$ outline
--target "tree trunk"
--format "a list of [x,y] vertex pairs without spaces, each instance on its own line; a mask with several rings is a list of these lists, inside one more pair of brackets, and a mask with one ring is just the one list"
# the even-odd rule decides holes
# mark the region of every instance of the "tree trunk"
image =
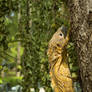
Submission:
[[68,1],[68,6],[70,10],[70,14],[71,22],[70,20],[71,28],[71,32],[72,38],[75,43],[76,51],[77,49],[78,59],[80,70],[80,72],[82,83],[83,92],[92,92],[92,29],[89,28],[88,23],[88,19],[89,9],[88,0],[68,0],[69,2]]
[[[21,20],[21,5],[19,3],[18,8],[18,30],[21,34],[22,29]],[[20,65],[21,61],[20,50],[21,46],[21,42],[18,42],[17,53],[17,65]],[[16,75],[18,78],[20,75],[20,71],[18,69]],[[20,39],[19,38],[19,40],[20,40]]]

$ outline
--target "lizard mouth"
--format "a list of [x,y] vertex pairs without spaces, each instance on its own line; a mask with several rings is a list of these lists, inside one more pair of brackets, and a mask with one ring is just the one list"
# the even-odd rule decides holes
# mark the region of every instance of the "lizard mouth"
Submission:
[[68,30],[66,26],[65,28],[64,24],[62,27],[61,25],[61,30],[64,35],[64,38],[66,38]]

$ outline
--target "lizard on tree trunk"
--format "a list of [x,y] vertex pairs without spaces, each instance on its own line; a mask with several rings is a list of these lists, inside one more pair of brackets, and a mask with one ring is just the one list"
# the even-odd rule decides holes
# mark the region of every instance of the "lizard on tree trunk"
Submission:
[[51,66],[50,71],[51,83],[53,87],[55,92],[74,92],[73,84],[70,72],[68,65],[67,56],[66,46],[68,42],[69,38],[69,34],[65,26],[62,26],[62,27],[58,29],[56,33],[54,34],[49,43],[47,55],[48,55],[50,66]]

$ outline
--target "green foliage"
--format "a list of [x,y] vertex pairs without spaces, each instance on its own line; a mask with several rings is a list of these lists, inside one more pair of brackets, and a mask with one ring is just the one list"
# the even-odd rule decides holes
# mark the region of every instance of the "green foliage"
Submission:
[[71,74],[73,81],[75,92],[82,92],[82,90],[80,84],[80,77],[79,70],[79,66],[77,58],[78,58],[77,55],[75,48],[75,47],[74,43],[70,42],[69,43],[67,47],[67,49],[69,56],[68,57],[69,65],[71,73]]
[[[6,0],[0,0],[0,44],[1,48],[5,50],[8,49],[8,43],[7,45],[8,39],[7,35],[8,37],[10,33],[10,32],[6,30],[8,29],[5,29],[9,27],[6,27],[10,22],[9,17],[9,16],[11,12],[12,9],[13,11],[14,7],[12,7],[14,3],[18,3],[13,1],[14,0],[8,0],[10,1]],[[17,7],[17,6],[16,5],[16,7]]]
[[[18,41],[18,37],[16,40],[16,36],[18,32],[18,18],[17,14],[18,6],[18,0],[17,1],[15,0],[0,0],[0,77],[4,77],[5,74],[5,79],[0,78],[0,83],[8,82],[9,83],[13,86],[14,85],[16,85],[21,82],[20,79],[10,77],[10,78],[8,77],[14,75],[15,77],[16,71],[11,72],[9,71],[12,71],[13,68],[16,68],[17,63],[15,61],[17,60],[16,56],[17,58],[17,49],[18,45],[16,41],[17,39]],[[23,48],[22,47],[20,53],[22,56],[23,50]],[[3,76],[2,74],[3,71]]]
[[70,69],[71,71],[72,77],[74,80],[75,82],[77,80],[79,76],[78,77],[79,73],[78,75],[79,71],[79,70],[77,58],[77,54],[76,53],[74,44],[73,44],[71,41],[67,47],[67,50],[69,54],[69,59],[68,57]]
[[17,86],[16,85],[21,83],[22,79],[22,77],[18,77],[12,76],[14,77],[10,77],[2,78],[3,83],[9,83],[11,87],[13,86]]
[[[11,2],[13,5],[12,0],[10,0],[8,1],[8,0],[0,0],[0,51],[1,53],[0,53],[0,58],[1,58],[0,63],[3,59],[7,59],[7,56],[10,56],[8,54],[6,55],[7,52],[6,52],[8,50],[8,43],[11,40],[9,39],[12,36],[10,35],[12,31],[10,32],[10,30],[7,30],[9,26],[10,29],[9,24],[13,24],[11,23],[12,20],[9,17],[10,16],[10,11],[14,8],[11,7]],[[4,54],[6,54],[4,55]],[[6,55],[6,56],[5,55]]]
[[4,83],[3,82],[1,78],[0,79],[0,84]]

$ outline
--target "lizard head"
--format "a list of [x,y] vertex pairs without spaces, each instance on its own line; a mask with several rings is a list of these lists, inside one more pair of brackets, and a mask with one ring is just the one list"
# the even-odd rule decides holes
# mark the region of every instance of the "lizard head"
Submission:
[[63,26],[59,28],[58,29],[54,34],[50,41],[50,44],[54,46],[54,45],[57,46],[55,45],[62,47],[62,48],[67,44],[69,39],[68,35],[68,31],[66,27],[64,26]]

